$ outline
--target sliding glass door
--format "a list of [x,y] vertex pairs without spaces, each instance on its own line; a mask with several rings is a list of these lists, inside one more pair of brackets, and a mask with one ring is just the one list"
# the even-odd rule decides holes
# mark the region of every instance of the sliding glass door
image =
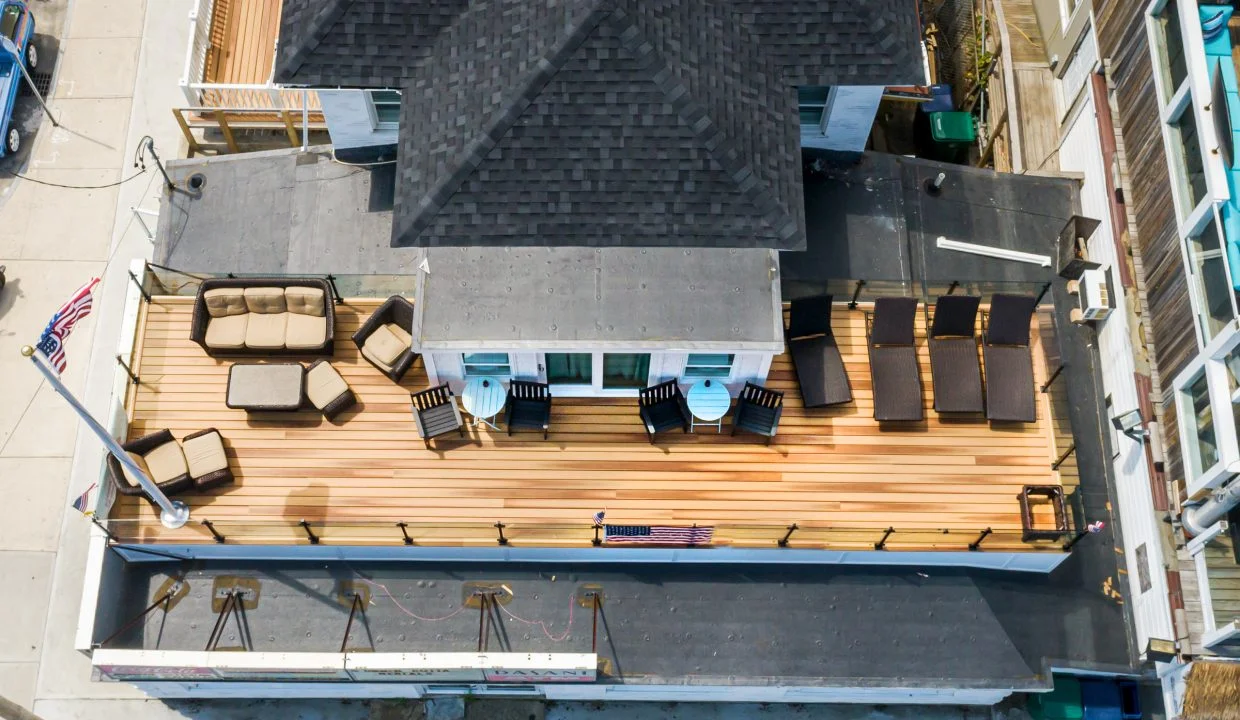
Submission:
[[585,396],[614,394],[629,395],[650,384],[651,353],[578,352],[574,353],[549,352],[543,354],[540,368],[543,381],[572,395]]
[[545,353],[545,370],[546,382],[551,385],[566,385],[593,386],[593,357],[591,353]]

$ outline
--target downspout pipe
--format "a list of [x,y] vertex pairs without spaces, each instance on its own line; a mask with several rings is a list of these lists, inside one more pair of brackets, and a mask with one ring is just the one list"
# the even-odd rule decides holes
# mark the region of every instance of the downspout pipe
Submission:
[[1240,480],[1233,480],[1229,485],[1215,492],[1208,498],[1199,504],[1185,508],[1181,516],[1181,521],[1185,530],[1193,536],[1199,536],[1224,517],[1234,508],[1240,505]]

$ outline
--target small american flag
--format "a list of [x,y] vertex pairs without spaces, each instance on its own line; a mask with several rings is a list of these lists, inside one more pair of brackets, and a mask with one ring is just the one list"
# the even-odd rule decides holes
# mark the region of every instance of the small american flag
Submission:
[[96,483],[92,483],[92,485],[87,488],[87,490],[74,500],[72,504],[73,508],[86,515],[90,515],[93,511],[87,510],[89,500],[89,496],[92,490],[96,487]]
[[605,542],[615,544],[684,545],[707,544],[711,542],[713,535],[713,527],[607,525],[605,525]]
[[595,513],[592,517],[593,523],[595,526],[599,526],[603,525],[605,514],[605,510],[603,510]]
[[63,344],[77,322],[90,313],[93,303],[93,289],[100,282],[100,278],[93,278],[76,291],[73,295],[55,314],[44,330],[36,346],[58,373],[63,373],[67,366]]

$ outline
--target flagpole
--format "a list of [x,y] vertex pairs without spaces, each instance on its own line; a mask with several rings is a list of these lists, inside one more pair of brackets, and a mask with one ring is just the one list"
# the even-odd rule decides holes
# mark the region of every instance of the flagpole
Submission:
[[52,386],[71,406],[82,420],[104,444],[107,449],[129,472],[147,494],[161,508],[160,519],[162,524],[169,529],[176,529],[185,525],[189,519],[190,513],[188,506],[183,502],[170,500],[122,448],[115,439],[80,403],[61,382],[57,373],[43,361],[33,347],[27,345],[21,348],[22,355],[30,359]]

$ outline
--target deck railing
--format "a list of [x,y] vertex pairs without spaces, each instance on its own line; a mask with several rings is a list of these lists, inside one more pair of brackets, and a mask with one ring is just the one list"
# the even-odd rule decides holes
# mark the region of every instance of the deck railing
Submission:
[[[587,522],[576,524],[497,520],[493,523],[409,522],[341,520],[218,520],[196,517],[194,521],[178,530],[168,530],[148,521],[131,518],[100,520],[113,543],[124,546],[168,546],[201,544],[468,547],[583,548],[634,547],[628,543],[607,543],[604,528]],[[785,525],[767,524],[714,524],[712,541],[686,548],[721,548],[850,551],[1021,552],[1040,551],[1063,552],[1075,533],[1069,531],[1059,540],[1024,541],[1021,528],[937,528],[921,527],[851,528],[790,523]]]
[[200,105],[195,86],[203,83],[211,45],[211,26],[215,0],[197,0],[189,15],[189,39],[183,73],[179,83],[189,105]]

